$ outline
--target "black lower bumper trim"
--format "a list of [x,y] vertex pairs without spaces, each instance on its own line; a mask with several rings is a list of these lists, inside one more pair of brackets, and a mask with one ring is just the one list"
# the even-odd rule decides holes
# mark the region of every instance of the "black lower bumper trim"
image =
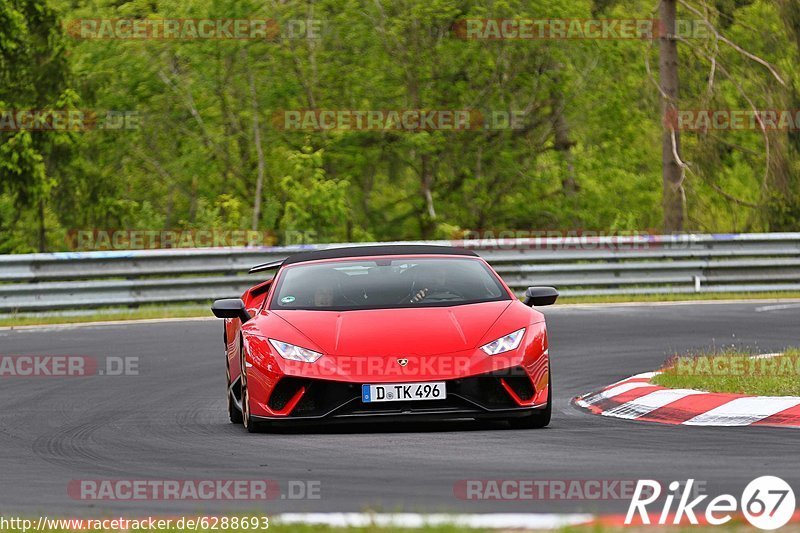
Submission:
[[545,405],[538,406],[490,411],[482,409],[436,409],[396,410],[352,412],[319,417],[304,417],[300,416],[282,417],[267,417],[251,416],[254,421],[283,426],[318,424],[353,423],[366,421],[375,422],[391,422],[434,421],[468,419],[496,419],[500,420],[527,416],[545,409]]

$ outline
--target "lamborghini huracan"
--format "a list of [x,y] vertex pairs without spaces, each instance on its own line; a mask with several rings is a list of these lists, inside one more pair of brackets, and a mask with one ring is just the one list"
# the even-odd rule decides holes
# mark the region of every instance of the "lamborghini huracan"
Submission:
[[227,405],[231,422],[242,423],[250,433],[281,424],[368,420],[455,419],[502,418],[518,429],[548,426],[551,417],[552,387],[545,317],[532,307],[555,303],[559,293],[552,287],[529,287],[521,302],[486,261],[470,250],[444,246],[414,245],[348,247],[299,252],[286,259],[253,267],[251,273],[275,271],[273,276],[247,290],[241,298],[217,300],[211,308],[216,317],[223,318],[227,384]]

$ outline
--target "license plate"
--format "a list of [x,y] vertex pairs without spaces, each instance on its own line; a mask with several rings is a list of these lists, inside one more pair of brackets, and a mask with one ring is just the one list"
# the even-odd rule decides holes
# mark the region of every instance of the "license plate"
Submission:
[[396,401],[437,400],[446,399],[446,389],[445,382],[429,382],[425,383],[412,383],[371,385],[367,384],[362,385],[362,403]]

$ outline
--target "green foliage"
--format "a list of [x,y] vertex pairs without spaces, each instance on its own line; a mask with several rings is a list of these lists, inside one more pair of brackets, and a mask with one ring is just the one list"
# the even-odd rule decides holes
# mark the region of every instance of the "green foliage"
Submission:
[[[11,110],[70,109],[77,98],[77,94],[68,88],[68,66],[64,40],[56,11],[49,4],[34,0],[7,0],[0,5],[0,109],[7,113]],[[41,252],[48,247],[47,238],[48,208],[49,198],[59,182],[61,163],[68,160],[71,154],[71,134],[61,132],[46,134],[42,132],[12,131],[0,132],[0,191],[5,203],[12,202],[17,210],[25,210],[0,218],[0,247],[17,251],[27,249],[33,241]],[[28,238],[18,240],[19,228],[17,224],[24,219],[30,223],[26,226]],[[29,215],[31,210],[35,211],[35,219],[31,221]]]
[[347,181],[327,178],[323,165],[323,150],[315,150],[309,146],[304,146],[301,150],[288,152],[285,157],[289,167],[288,173],[280,179],[280,187],[283,192],[283,212],[278,227],[286,234],[295,234],[306,233],[318,242],[344,242],[349,239],[348,232],[349,209],[347,203],[347,196],[349,185]]
[[[0,4],[0,108],[117,110],[137,113],[139,128],[72,132],[0,132],[0,252],[65,249],[64,235],[71,229],[251,229],[276,232],[280,242],[341,241],[448,238],[467,230],[657,230],[661,224],[661,119],[657,80],[658,42],[631,40],[466,40],[454,38],[450,27],[462,18],[652,18],[653,2],[641,0],[506,0],[488,3],[475,0],[320,0],[312,3],[245,0],[88,0],[8,0]],[[698,231],[797,230],[800,207],[800,133],[771,132],[768,162],[764,136],[756,130],[682,134],[682,157],[692,166],[685,183],[688,229]],[[718,0],[707,5],[711,22],[732,41],[776,66],[787,84],[783,86],[761,65],[714,38],[690,39],[680,44],[682,109],[800,108],[800,7],[788,0]],[[275,40],[87,40],[64,35],[63,24],[83,18],[273,18],[284,29],[306,18],[323,21],[319,36],[283,34]],[[526,110],[520,128],[449,131],[285,131],[273,125],[273,113],[293,109],[401,110],[418,108],[506,112]],[[260,169],[264,169],[261,198],[254,198]],[[698,18],[683,6],[678,13],[681,19]],[[718,66],[709,90],[711,56]]]

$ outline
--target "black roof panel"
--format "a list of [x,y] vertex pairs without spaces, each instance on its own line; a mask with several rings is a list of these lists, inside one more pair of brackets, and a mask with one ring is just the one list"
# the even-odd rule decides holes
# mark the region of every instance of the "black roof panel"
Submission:
[[284,260],[283,265],[327,259],[346,258],[392,255],[453,255],[478,257],[476,253],[467,249],[447,246],[425,245],[372,245],[370,246],[357,246],[308,251],[294,254]]

